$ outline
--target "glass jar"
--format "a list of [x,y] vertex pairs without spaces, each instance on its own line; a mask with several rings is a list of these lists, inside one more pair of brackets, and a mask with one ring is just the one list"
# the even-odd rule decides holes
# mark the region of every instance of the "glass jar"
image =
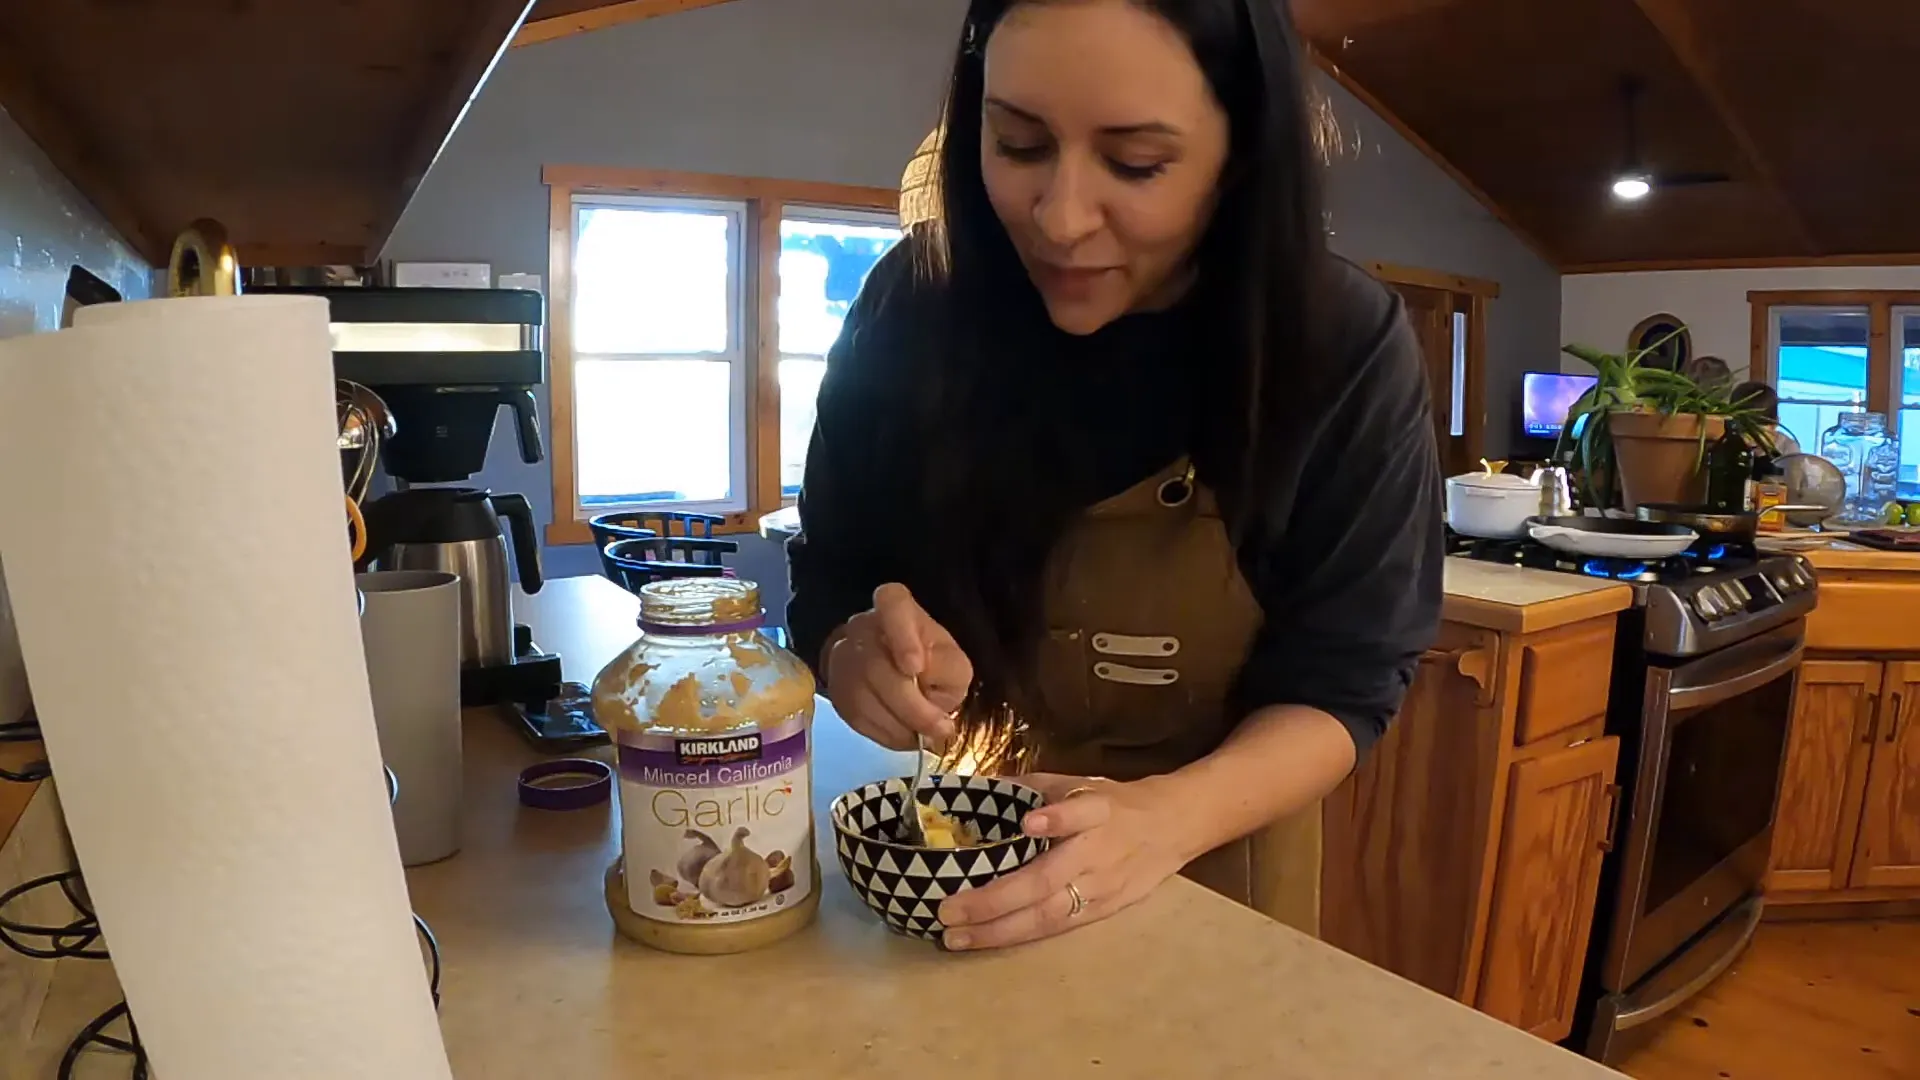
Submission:
[[1840,470],[1846,481],[1846,498],[1836,519],[1841,524],[1881,523],[1887,503],[1896,498],[1899,448],[1888,432],[1885,414],[1850,411],[1841,415],[1837,424],[1824,434],[1819,452]]
[[733,953],[771,944],[807,926],[817,913],[819,873],[812,832],[810,730],[814,709],[814,680],[807,666],[762,634],[759,589],[752,583],[719,577],[659,581],[641,589],[640,638],[599,673],[593,688],[593,715],[614,739],[618,761],[622,852],[605,877],[606,900],[617,927],[630,938],[666,951],[702,954]]

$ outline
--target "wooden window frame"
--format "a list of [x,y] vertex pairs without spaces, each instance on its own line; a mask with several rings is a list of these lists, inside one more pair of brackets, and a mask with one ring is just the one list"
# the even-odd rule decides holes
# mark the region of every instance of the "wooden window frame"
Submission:
[[1778,388],[1772,337],[1772,309],[1778,307],[1831,307],[1864,308],[1869,312],[1867,411],[1885,414],[1891,425],[1897,425],[1900,408],[1902,368],[1892,337],[1892,313],[1895,308],[1920,307],[1920,290],[1757,290],[1747,293],[1751,311],[1749,379]]
[[545,543],[556,546],[592,543],[591,529],[579,515],[575,429],[574,351],[572,337],[574,202],[576,195],[653,196],[737,201],[747,203],[746,261],[750,271],[742,289],[747,316],[744,346],[748,387],[746,417],[747,510],[727,515],[719,533],[755,532],[761,517],[790,503],[780,493],[780,407],[778,320],[780,229],[787,206],[899,213],[898,189],[620,167],[548,165],[541,174],[550,196],[549,243],[549,362],[551,471],[554,520],[545,530]]

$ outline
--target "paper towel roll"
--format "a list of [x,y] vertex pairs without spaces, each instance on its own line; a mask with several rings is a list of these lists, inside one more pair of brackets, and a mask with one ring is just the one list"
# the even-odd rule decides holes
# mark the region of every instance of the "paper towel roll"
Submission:
[[225,297],[151,301],[82,310],[76,329],[0,342],[0,546],[28,672],[72,834],[115,966],[157,1075],[166,1080],[429,1080],[450,1076],[417,945],[386,795],[359,635],[335,435],[327,301],[309,297]]

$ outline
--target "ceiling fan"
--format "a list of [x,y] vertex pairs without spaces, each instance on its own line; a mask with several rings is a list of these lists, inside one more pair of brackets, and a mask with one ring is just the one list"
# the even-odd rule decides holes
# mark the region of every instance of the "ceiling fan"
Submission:
[[1639,103],[1645,88],[1641,79],[1630,76],[1622,80],[1620,90],[1624,121],[1625,149],[1622,167],[1613,179],[1612,192],[1617,200],[1632,202],[1644,198],[1657,188],[1707,185],[1730,182],[1733,178],[1724,172],[1660,173],[1648,170],[1641,156],[1638,122]]

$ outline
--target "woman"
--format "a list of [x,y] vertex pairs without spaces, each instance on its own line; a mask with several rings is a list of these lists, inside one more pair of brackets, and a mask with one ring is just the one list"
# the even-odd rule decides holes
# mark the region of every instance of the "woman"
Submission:
[[1056,843],[1027,869],[942,904],[949,948],[991,948],[1048,935],[1122,910],[1179,870],[1247,903],[1262,884],[1263,828],[1313,805],[1343,779],[1394,714],[1439,616],[1442,554],[1436,454],[1421,358],[1395,297],[1325,251],[1299,47],[1277,0],[973,0],[949,93],[939,229],[892,252],[868,281],[829,360],[802,494],[803,535],[790,544],[793,638],[846,722],[885,747],[942,746],[987,768],[1045,770],[1030,780],[1051,798],[1024,826]]

